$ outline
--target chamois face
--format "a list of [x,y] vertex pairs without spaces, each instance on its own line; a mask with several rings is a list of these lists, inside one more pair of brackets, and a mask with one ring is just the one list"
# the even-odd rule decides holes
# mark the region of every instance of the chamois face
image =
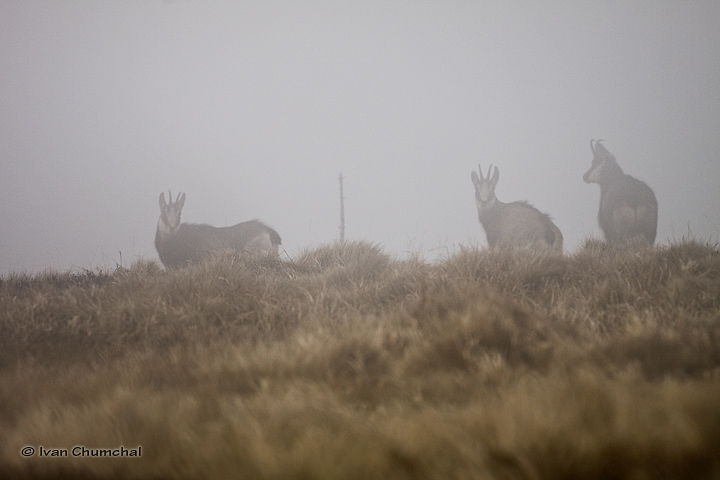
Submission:
[[169,203],[166,203],[164,193],[161,193],[159,199],[159,204],[161,212],[159,226],[162,226],[165,231],[164,233],[171,234],[177,232],[181,223],[181,212],[184,205],[185,197],[184,193],[179,194],[175,202],[173,203],[171,194],[169,191]]
[[600,142],[602,140],[598,140],[593,147],[593,141],[591,141],[591,148],[594,154],[590,169],[584,174],[583,179],[586,183],[601,183],[622,172],[615,159]]
[[492,206],[496,202],[495,192],[495,188],[499,179],[499,171],[496,166],[494,172],[491,178],[492,164],[488,171],[488,178],[484,178],[481,169],[479,165],[480,177],[474,170],[471,174],[471,179],[475,188],[475,193],[476,205],[479,211]]

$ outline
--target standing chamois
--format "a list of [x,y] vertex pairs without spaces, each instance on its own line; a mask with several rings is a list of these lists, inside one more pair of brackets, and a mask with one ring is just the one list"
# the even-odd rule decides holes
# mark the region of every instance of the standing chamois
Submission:
[[488,244],[491,249],[500,248],[542,250],[550,251],[562,254],[563,237],[561,232],[548,215],[541,212],[526,202],[519,201],[510,203],[504,203],[498,200],[495,194],[495,188],[499,179],[499,171],[496,166],[492,175],[492,164],[485,179],[479,165],[480,177],[474,170],[470,175],[475,188],[475,196],[478,213],[478,218],[486,233]]
[[616,161],[615,157],[609,153],[599,140],[593,145],[594,140],[591,140],[590,145],[594,156],[589,170],[584,174],[583,178],[586,183],[596,183],[600,185],[600,203],[598,217],[599,224],[607,241],[614,242],[627,240],[636,237],[644,238],[652,245],[655,240],[657,231],[658,205],[656,198],[651,188],[643,182],[625,174]]
[[182,209],[184,205],[185,193],[178,194],[175,203],[169,191],[169,204],[165,200],[164,193],[160,193],[159,202],[161,214],[158,221],[155,241],[155,245],[161,261],[166,268],[181,266],[198,261],[213,251],[230,249],[239,252],[254,253],[277,254],[281,239],[278,232],[257,220],[253,220],[241,223],[228,227],[215,227],[204,224],[189,224],[180,222]]

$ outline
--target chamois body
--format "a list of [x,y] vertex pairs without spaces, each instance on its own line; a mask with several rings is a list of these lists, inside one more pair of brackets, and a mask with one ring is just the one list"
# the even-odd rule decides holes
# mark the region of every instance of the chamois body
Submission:
[[598,140],[594,146],[591,139],[591,146],[594,156],[590,169],[584,174],[583,178],[586,183],[598,183],[600,187],[600,203],[598,215],[598,221],[606,240],[613,242],[628,240],[637,237],[644,238],[652,245],[655,240],[657,231],[658,205],[654,192],[647,184],[624,173],[613,157]]
[[213,251],[228,250],[244,253],[277,254],[281,239],[278,233],[270,227],[257,220],[253,220],[226,227],[216,227],[205,224],[198,224],[180,223],[181,210],[184,204],[185,194],[179,195],[173,204],[171,194],[169,203],[165,202],[164,193],[160,193],[160,206],[161,212],[156,233],[155,244],[161,261],[166,268],[176,267],[199,261]]
[[492,165],[488,171],[488,177],[484,179],[481,168],[479,177],[473,170],[471,176],[475,189],[476,206],[478,211],[478,218],[486,233],[488,244],[491,249],[502,248],[540,250],[562,253],[563,237],[561,232],[548,215],[541,212],[526,202],[521,201],[506,203],[499,201],[495,195],[495,187],[499,179],[499,171],[496,167],[491,177]]

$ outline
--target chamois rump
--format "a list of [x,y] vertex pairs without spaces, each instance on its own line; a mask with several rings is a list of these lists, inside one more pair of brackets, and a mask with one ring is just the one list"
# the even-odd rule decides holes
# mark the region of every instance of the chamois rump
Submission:
[[491,249],[501,248],[546,251],[562,254],[563,242],[563,237],[561,232],[548,215],[541,212],[523,200],[510,203],[503,203],[495,196],[495,188],[499,179],[499,169],[491,165],[487,174],[487,178],[483,177],[482,168],[478,166],[480,176],[474,170],[470,175],[475,188],[475,196],[478,218],[486,233],[488,244]]
[[281,238],[275,230],[257,220],[251,220],[227,227],[216,227],[205,224],[181,223],[181,213],[185,200],[185,193],[178,194],[175,202],[172,201],[172,196],[169,191],[169,202],[166,203],[164,193],[160,194],[159,201],[160,211],[155,240],[155,246],[161,261],[166,268],[176,267],[199,261],[213,251],[224,250],[232,250],[243,253],[278,254],[278,247],[281,243]]
[[654,192],[647,184],[624,173],[615,159],[599,140],[593,145],[594,139],[590,143],[593,154],[592,166],[584,175],[583,180],[587,183],[596,183],[600,185],[600,203],[598,217],[599,224],[607,241],[612,242],[624,241],[637,237],[644,238],[652,245],[656,239],[658,212],[658,205]]

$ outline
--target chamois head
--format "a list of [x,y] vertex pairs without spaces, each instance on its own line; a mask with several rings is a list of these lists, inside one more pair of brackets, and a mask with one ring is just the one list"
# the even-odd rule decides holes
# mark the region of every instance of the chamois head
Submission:
[[604,140],[591,140],[590,144],[593,155],[592,163],[590,169],[584,174],[583,179],[586,183],[596,183],[601,184],[624,174],[619,166],[615,158],[601,143]]
[[493,167],[491,164],[488,170],[487,178],[483,177],[481,166],[478,164],[479,175],[473,170],[471,174],[471,179],[475,188],[476,205],[479,211],[493,206],[497,200],[495,194],[495,188],[499,179],[499,171],[496,166],[493,173]]
[[175,233],[179,230],[181,222],[181,212],[184,205],[185,197],[185,193],[179,193],[174,204],[173,202],[171,193],[169,190],[169,203],[165,202],[164,192],[160,194],[159,203],[161,213],[160,218],[158,223],[158,227],[163,229],[165,235],[171,235]]

